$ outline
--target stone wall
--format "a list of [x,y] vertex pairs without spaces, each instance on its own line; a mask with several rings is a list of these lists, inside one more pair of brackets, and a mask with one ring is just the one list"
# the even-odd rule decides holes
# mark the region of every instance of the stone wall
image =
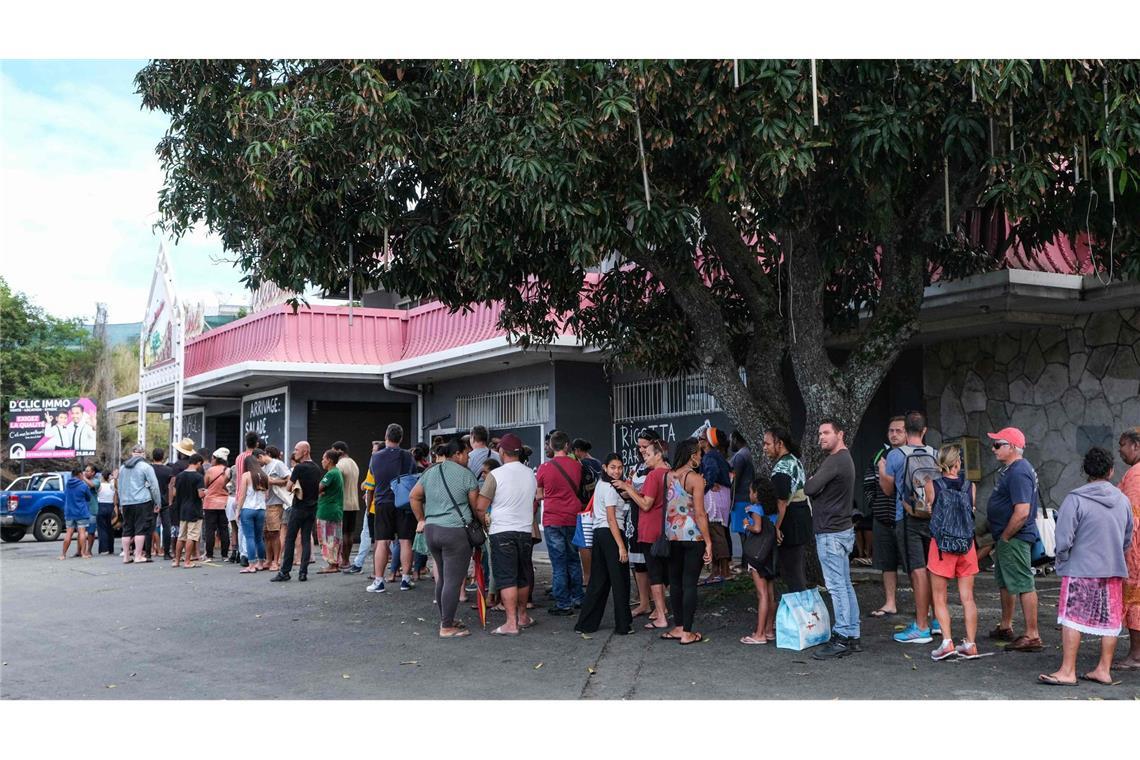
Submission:
[[1075,316],[1069,325],[1044,327],[942,342],[925,347],[923,361],[924,391],[930,431],[927,441],[936,447],[943,440],[966,435],[980,438],[983,479],[979,485],[979,504],[985,504],[998,466],[985,434],[1011,425],[1022,430],[1027,438],[1026,457],[1038,470],[1043,506],[1057,507],[1069,491],[1085,481],[1080,469],[1082,455],[1091,445],[1102,445],[1114,453],[1120,430],[1140,424],[1140,308]]

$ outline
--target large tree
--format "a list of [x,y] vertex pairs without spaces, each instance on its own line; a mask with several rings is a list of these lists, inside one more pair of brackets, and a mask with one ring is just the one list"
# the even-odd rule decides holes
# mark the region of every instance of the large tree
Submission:
[[[923,289],[933,272],[957,276],[1001,266],[1010,246],[1031,249],[1060,235],[1089,234],[1099,263],[1133,275],[1138,270],[1136,182],[1140,179],[1140,65],[1127,62],[819,61],[814,77],[809,61],[252,61],[154,61],[135,80],[145,106],[168,114],[172,125],[157,149],[167,177],[159,199],[164,226],[176,236],[201,223],[218,233],[255,285],[267,280],[298,291],[307,283],[340,290],[351,276],[357,288],[384,287],[410,296],[438,298],[453,307],[501,298],[504,324],[531,344],[569,328],[626,364],[666,375],[700,367],[724,409],[753,441],[772,424],[787,424],[797,394],[807,410],[806,437],[824,415],[844,419],[852,438],[878,385],[916,329]],[[1010,233],[985,245],[965,233],[970,212],[1010,219]],[[847,331],[850,351],[830,353],[827,343]]]

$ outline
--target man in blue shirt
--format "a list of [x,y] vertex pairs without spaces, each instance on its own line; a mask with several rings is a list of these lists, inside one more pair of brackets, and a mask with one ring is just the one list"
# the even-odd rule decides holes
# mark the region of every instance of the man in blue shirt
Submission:
[[374,580],[365,591],[382,594],[385,590],[384,575],[389,555],[389,542],[399,539],[402,576],[400,586],[402,592],[414,587],[411,577],[412,545],[417,524],[415,516],[410,508],[396,509],[395,496],[390,486],[392,480],[399,476],[414,473],[415,463],[411,454],[400,446],[404,433],[402,426],[394,423],[387,426],[385,437],[385,446],[371,456],[368,477],[374,487],[369,492],[372,526],[371,537],[374,542]]
[[[995,486],[987,505],[987,518],[994,541],[995,578],[1000,591],[1002,611],[1001,624],[988,634],[992,639],[1008,641],[1007,650],[1031,652],[1041,651],[1043,647],[1038,628],[1038,601],[1031,566],[1032,547],[1038,537],[1036,518],[1039,505],[1037,475],[1030,463],[1022,458],[1026,442],[1023,432],[1016,428],[1009,427],[994,433],[989,433],[995,457],[1003,466],[996,479]],[[1026,634],[1015,638],[1012,628],[1015,596],[1019,599],[1025,621]]]

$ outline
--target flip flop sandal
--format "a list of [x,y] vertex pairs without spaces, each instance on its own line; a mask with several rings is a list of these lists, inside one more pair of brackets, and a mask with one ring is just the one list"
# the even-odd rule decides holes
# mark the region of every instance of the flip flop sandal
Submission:
[[665,640],[673,640],[680,641],[682,637],[670,635],[669,633],[659,634],[659,638]]
[[508,632],[502,631],[500,626],[500,628],[492,629],[491,633],[492,635],[507,636],[518,636],[521,634],[518,632]]
[[999,626],[987,633],[987,637],[992,640],[1012,642],[1016,639],[1012,628],[1003,628]]
[[257,572],[256,568],[248,567],[247,568],[240,570],[238,574],[248,574],[255,573]]
[[519,624],[519,629],[528,629],[535,626],[537,623],[537,618],[532,618],[530,622],[526,624]]
[[747,645],[765,645],[769,642],[767,638],[757,639],[750,635],[746,635],[740,639],[740,643]]
[[695,633],[696,638],[689,641],[685,641],[678,637],[679,644],[683,646],[688,645],[699,643],[704,640],[703,635],[699,633]]
[[893,611],[889,611],[881,608],[874,610],[868,614],[868,617],[873,618],[883,618],[889,616],[894,616],[898,614],[897,610]]
[[452,633],[445,634],[441,632],[439,635],[440,638],[451,638],[471,636],[470,631],[464,628]]
[[644,624],[643,628],[646,630],[661,630],[669,628],[667,624],[663,626],[658,626],[651,622]]
[[1038,683],[1042,685],[1059,686],[1076,686],[1078,682],[1074,681],[1072,682],[1062,681],[1053,676],[1045,674],[1040,674],[1038,677]]
[[1112,686],[1114,682],[1110,681],[1104,681],[1091,677],[1087,673],[1079,676],[1080,680],[1092,682],[1100,685],[1107,686]]
[[1114,663],[1111,668],[1115,670],[1126,671],[1135,671],[1140,670],[1140,665],[1128,664],[1123,663],[1119,664]]
[[1040,638],[1030,639],[1026,636],[1022,635],[1005,647],[1006,651],[1033,652],[1038,652],[1043,651],[1044,647],[1043,643]]

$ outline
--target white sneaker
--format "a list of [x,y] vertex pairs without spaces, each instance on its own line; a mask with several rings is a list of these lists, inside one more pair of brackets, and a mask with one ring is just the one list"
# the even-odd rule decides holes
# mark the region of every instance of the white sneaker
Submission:
[[931,659],[937,661],[943,660],[955,655],[956,651],[953,641],[949,639],[944,639],[940,647],[931,652]]
[[366,589],[367,592],[376,593],[381,593],[385,592],[385,584],[383,578],[376,578]]

